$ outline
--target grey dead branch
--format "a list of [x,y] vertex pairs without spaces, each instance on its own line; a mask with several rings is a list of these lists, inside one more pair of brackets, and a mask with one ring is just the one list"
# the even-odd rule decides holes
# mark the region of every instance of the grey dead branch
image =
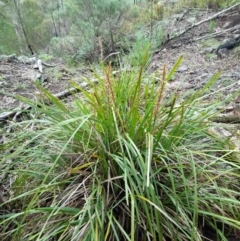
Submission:
[[26,56],[22,55],[23,56],[17,56],[14,54],[10,55],[0,55],[0,62],[9,62],[7,63],[14,62],[12,63],[16,62],[21,63],[28,65],[33,65],[34,70],[35,69],[38,69],[40,73],[43,73],[43,66],[50,67],[55,67],[55,65],[51,65],[44,62],[39,58],[35,56],[31,57]]
[[[0,114],[0,121],[5,121],[11,118],[14,120],[16,120],[18,116],[25,112],[30,110],[32,107],[29,105],[22,105],[22,103],[18,109],[7,112],[2,112],[4,113]],[[73,87],[58,93],[54,95],[55,97],[59,99],[63,99],[69,96],[81,91],[81,89],[87,89],[90,85],[89,83],[85,82],[84,82],[78,86],[81,88],[75,88]],[[95,84],[98,82],[97,80],[93,80],[91,84]],[[42,102],[46,104],[49,102],[43,99]]]
[[[179,38],[191,30],[207,22],[209,22],[225,14],[231,10],[232,10],[240,6],[240,3],[238,3],[234,5],[217,13],[210,17],[206,19],[200,21],[189,26],[185,29],[181,31],[176,33],[168,34],[168,36],[163,45],[161,48],[155,51],[156,53],[160,51],[161,51],[165,44],[173,40],[175,40],[178,38]],[[198,41],[203,39],[207,39],[213,37],[221,36],[227,33],[227,32],[231,32],[237,29],[239,29],[239,24],[228,29],[226,29],[219,31],[216,33],[209,34],[199,37],[191,39],[191,41]],[[187,11],[188,10],[184,11],[187,12]]]

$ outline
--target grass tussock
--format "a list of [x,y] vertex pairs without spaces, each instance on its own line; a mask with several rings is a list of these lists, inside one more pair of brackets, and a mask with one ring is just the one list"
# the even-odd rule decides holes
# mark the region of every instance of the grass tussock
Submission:
[[[31,104],[36,118],[18,123],[12,123],[12,130],[17,131],[17,135],[13,133],[6,134],[7,141],[1,146],[2,186],[6,191],[0,202],[0,240],[39,240],[43,241],[56,240],[72,241],[87,240],[124,240],[128,241],[143,240],[203,240],[205,226],[215,230],[221,241],[231,230],[238,230],[240,226],[239,215],[239,162],[234,159],[234,153],[226,150],[226,142],[211,137],[208,133],[209,123],[208,118],[216,114],[216,105],[202,106],[201,101],[205,92],[216,82],[217,76],[213,77],[203,89],[195,92],[188,98],[179,103],[177,94],[173,93],[166,97],[166,84],[180,64],[181,58],[169,73],[164,69],[159,83],[155,84],[155,79],[148,77],[144,69],[148,58],[146,54],[141,68],[128,71],[113,72],[110,65],[103,67],[104,77],[95,74],[99,85],[92,85],[91,91],[82,89],[82,96],[77,96],[71,106],[65,104],[43,88],[39,87],[51,105],[37,103],[21,98]],[[77,83],[72,83],[78,89]]]

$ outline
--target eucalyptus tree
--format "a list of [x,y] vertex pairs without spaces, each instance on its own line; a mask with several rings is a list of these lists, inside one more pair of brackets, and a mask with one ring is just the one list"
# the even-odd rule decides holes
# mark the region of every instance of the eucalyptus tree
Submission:
[[[3,0],[0,5],[1,11],[0,18],[0,22],[4,27],[5,32],[0,36],[2,44],[7,50],[7,46],[12,45],[12,50],[24,54],[33,54],[38,52],[40,48],[44,48],[49,40],[49,37],[51,33],[51,30],[46,20],[46,15],[44,12],[42,2],[33,0]],[[10,41],[7,37],[11,36]],[[14,45],[10,44],[14,41]]]
[[71,30],[72,35],[77,37],[79,45],[78,50],[79,54],[91,59],[96,58],[102,52],[102,57],[107,54],[115,52],[117,48],[117,41],[120,34],[119,30],[123,24],[125,19],[125,14],[127,9],[128,3],[124,0],[120,1],[116,0],[104,0],[100,1],[94,0],[72,0],[72,4],[76,7],[69,9],[72,23],[73,24]]
[[24,52],[27,50],[32,54],[33,54],[33,50],[32,43],[30,43],[27,30],[26,31],[26,26],[24,22],[24,18],[22,10],[22,5],[21,1],[17,0],[8,0],[10,1],[6,1],[6,7],[8,14],[9,17],[11,18],[15,31],[18,42],[20,52]]
[[18,39],[16,33],[17,29],[15,28],[14,27],[14,17],[11,17],[11,15],[9,9],[9,1],[0,1],[0,30],[1,28],[0,35],[0,53],[10,53],[15,51],[19,49],[19,44]]

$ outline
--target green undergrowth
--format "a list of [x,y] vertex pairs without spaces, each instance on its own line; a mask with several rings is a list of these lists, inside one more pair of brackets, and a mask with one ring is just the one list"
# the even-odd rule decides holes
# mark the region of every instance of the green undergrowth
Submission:
[[[186,99],[179,102],[178,93],[168,93],[166,86],[183,58],[179,59],[171,71],[167,74],[165,66],[160,76],[161,81],[156,83],[155,77],[150,77],[146,71],[147,53],[141,67],[126,71],[113,72],[110,65],[103,67],[102,75],[94,75],[98,82],[97,86],[88,80],[90,86],[88,90],[82,88],[74,82],[72,84],[81,91],[81,95],[76,95],[73,104],[65,104],[39,85],[45,101],[34,102],[21,97],[17,97],[32,106],[31,114],[34,118],[16,123],[10,123],[12,131],[4,134],[6,141],[1,147],[2,185],[6,191],[0,202],[0,240],[22,240],[47,241],[62,240],[66,241],[93,240],[125,240],[129,241],[146,240],[203,240],[205,227],[213,229],[221,241],[230,232],[235,231],[240,227],[239,212],[239,171],[240,165],[233,151],[227,150],[228,142],[212,137],[208,132],[210,125],[209,119],[216,115],[219,102],[206,105],[207,93],[217,79],[218,74],[211,79],[203,89],[194,92]],[[156,73],[156,80],[160,75]]]

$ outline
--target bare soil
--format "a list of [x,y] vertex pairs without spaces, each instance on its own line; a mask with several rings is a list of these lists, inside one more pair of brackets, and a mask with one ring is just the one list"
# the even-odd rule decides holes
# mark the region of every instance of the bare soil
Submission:
[[[37,76],[40,74],[38,69],[35,69],[33,63],[32,65],[16,62],[0,62],[0,111],[4,112],[15,109],[20,107],[21,103],[13,96],[16,95],[20,95],[32,99],[36,99],[39,92],[36,86]],[[46,80],[41,84],[52,93],[56,94],[70,88],[70,79],[80,83],[82,82],[84,78],[88,76],[87,72],[87,68],[83,69],[73,69],[66,67],[62,60],[58,59],[53,59],[49,61],[43,61],[56,67],[44,67],[42,77]]]
[[[207,38],[207,36],[225,30],[224,26],[231,22],[236,17],[230,15],[214,20],[214,22],[207,22],[193,29],[182,36],[162,47],[159,52],[156,53],[151,64],[151,70],[154,71],[161,69],[165,63],[169,71],[176,62],[182,55],[184,59],[182,63],[170,83],[170,88],[174,89],[179,85],[182,90],[195,89],[203,87],[216,73],[220,72],[221,74],[217,81],[213,91],[223,89],[220,95],[220,90],[218,96],[211,96],[211,98],[222,100],[232,93],[239,89],[240,85],[240,67],[239,63],[240,59],[240,48],[238,47],[231,50],[226,50],[225,56],[220,55],[212,49],[215,49],[225,41],[232,39],[239,33],[239,30],[234,33],[230,32],[217,37]],[[189,24],[188,20],[192,19],[191,14],[185,17],[182,21],[177,23],[174,28],[182,30],[182,29],[186,29]],[[209,17],[208,11],[202,12],[194,16],[196,22],[203,20]],[[203,38],[202,40],[194,41],[192,39]]]

